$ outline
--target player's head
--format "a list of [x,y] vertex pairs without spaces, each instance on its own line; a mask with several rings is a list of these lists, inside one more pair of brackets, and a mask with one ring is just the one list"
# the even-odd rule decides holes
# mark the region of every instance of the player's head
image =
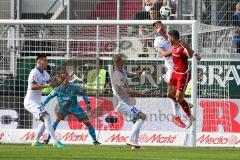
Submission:
[[172,44],[173,44],[179,40],[180,39],[180,35],[178,31],[176,30],[170,30],[168,33],[168,41]]
[[236,11],[239,12],[240,12],[240,2],[238,2],[236,6]]
[[73,60],[69,60],[68,62],[67,60],[67,63],[65,67],[66,68],[66,72],[67,72],[69,76],[73,76],[75,74],[76,66],[74,64]]
[[70,77],[67,72],[62,72],[61,74],[60,72],[61,85],[64,86],[65,86],[69,83]]
[[38,67],[43,70],[45,70],[47,67],[48,63],[47,56],[43,54],[39,54],[36,59],[37,67]]
[[114,55],[113,55],[112,59],[114,67],[115,67],[120,70],[123,69],[123,64],[124,60],[126,57],[125,58],[123,54],[116,54]]
[[161,21],[157,21],[153,23],[153,27],[155,32],[160,34],[164,34],[165,32],[165,28]]

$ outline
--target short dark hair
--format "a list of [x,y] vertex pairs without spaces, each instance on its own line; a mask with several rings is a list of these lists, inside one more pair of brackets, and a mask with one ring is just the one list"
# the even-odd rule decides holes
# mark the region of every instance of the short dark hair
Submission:
[[168,36],[169,35],[174,38],[176,39],[180,39],[180,35],[178,31],[176,30],[171,30],[168,32]]
[[152,26],[154,27],[156,24],[163,23],[159,20],[157,21],[155,21]]
[[47,58],[48,57],[44,54],[39,54],[38,56],[37,54],[36,63],[39,59],[43,58]]

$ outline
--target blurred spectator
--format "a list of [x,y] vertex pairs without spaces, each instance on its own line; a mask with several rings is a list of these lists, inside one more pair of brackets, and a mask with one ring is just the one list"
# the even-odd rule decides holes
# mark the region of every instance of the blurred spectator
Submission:
[[[138,12],[134,15],[133,19],[136,20],[145,20],[150,19],[150,16],[148,11],[149,11],[151,7],[149,9],[149,5],[152,4],[149,0],[145,0],[144,3],[144,10]],[[137,29],[138,31],[138,26],[131,26],[130,25],[129,30],[128,36],[132,36],[136,34],[138,32]]]
[[238,2],[236,6],[236,11],[233,17],[233,25],[236,26],[240,27],[240,2]]
[[145,7],[145,11],[149,12],[150,10],[154,5],[155,0],[145,0],[144,3]]
[[135,20],[143,20],[150,19],[149,10],[150,12],[150,10],[153,6],[154,5],[153,0],[145,0],[144,3],[144,10],[137,13],[136,14],[134,17]]
[[150,19],[150,17],[149,12],[145,11],[141,11],[137,13],[136,13],[134,17],[135,20],[141,20]]
[[238,2],[236,6],[236,11],[233,17],[233,26],[236,26],[236,31],[233,37],[233,45],[235,45],[237,49],[237,53],[240,53],[240,2]]
[[151,8],[155,8],[155,10],[160,11],[161,6],[163,5],[163,1],[161,0],[145,0],[144,3],[144,10],[136,13],[134,17],[135,20],[143,20],[150,19],[150,17],[149,13],[151,9]]

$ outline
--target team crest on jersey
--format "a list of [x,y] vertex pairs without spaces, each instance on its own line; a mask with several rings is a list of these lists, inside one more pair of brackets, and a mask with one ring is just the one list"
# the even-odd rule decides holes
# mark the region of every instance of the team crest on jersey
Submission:
[[68,97],[62,97],[63,100],[66,101],[70,100],[70,98]]

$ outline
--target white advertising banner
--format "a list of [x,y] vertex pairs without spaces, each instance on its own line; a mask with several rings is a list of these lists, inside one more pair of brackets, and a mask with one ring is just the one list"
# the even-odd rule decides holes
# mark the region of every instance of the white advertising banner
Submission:
[[[179,127],[172,123],[172,107],[168,98],[136,98],[136,107],[138,108],[148,116],[142,127],[142,130],[147,131],[173,132],[189,132],[191,129],[184,129]],[[96,98],[89,98],[92,106],[92,115],[97,115],[93,117],[92,116],[91,121],[94,127],[99,130],[103,130],[130,131],[133,123],[131,122],[129,118],[118,112],[116,108],[117,104],[114,98],[100,98],[98,104],[98,108],[96,108]],[[72,115],[68,115],[64,120],[59,123],[58,129],[70,130],[87,129],[82,123],[77,121]],[[52,122],[55,118],[57,104],[56,99],[52,99],[45,107],[51,115]],[[185,123],[187,118],[180,108],[180,114],[181,118]],[[110,115],[110,117],[115,117],[116,121],[110,124],[107,119]],[[80,97],[79,99],[79,103],[85,111],[85,104]],[[34,117],[33,120],[33,128],[37,127],[39,123]]]
[[[197,113],[196,118],[197,136],[196,140],[198,146],[230,146],[239,147],[240,139],[239,135],[240,133],[240,99],[223,100],[219,99],[198,99]],[[144,139],[147,141],[142,144],[147,145],[183,145],[190,141],[190,137],[191,129],[184,129],[179,127],[172,123],[172,108],[168,98],[137,98],[136,101],[137,107],[148,116],[142,127],[140,141]],[[98,102],[98,107],[96,107],[96,98],[90,98],[91,106],[92,104],[91,123],[97,131],[98,138],[104,143],[109,144],[115,144],[116,139],[125,139],[132,127],[132,123],[127,117],[116,111],[116,101],[112,98],[100,98]],[[80,133],[88,136],[86,126],[71,115],[69,115],[61,122],[60,122],[56,132],[59,133],[63,136],[81,135]],[[46,107],[51,116],[53,122],[55,118],[56,108],[56,99],[52,99]],[[151,139],[150,136],[153,139],[162,139],[158,141],[162,141],[163,137],[169,137],[174,143],[157,143],[154,141],[149,141],[145,139]],[[17,130],[12,130],[4,134],[10,136],[9,142],[14,139],[19,136],[15,133],[21,133]],[[34,119],[33,118],[32,127],[34,129],[38,126],[39,122]],[[181,110],[180,114],[182,119],[186,124],[186,116]],[[81,98],[79,99],[79,103],[85,111],[85,105]],[[92,143],[89,135],[88,137],[83,143]],[[1,112],[0,117],[6,117],[5,112]],[[15,128],[4,127],[2,125],[1,129],[13,129]],[[178,136],[185,141],[183,142],[178,140]],[[29,130],[23,130],[22,136]],[[124,144],[124,142],[117,141],[117,144]],[[0,137],[2,137],[2,130],[0,130]],[[111,136],[118,137],[111,140]],[[70,141],[69,143],[74,143],[74,141]],[[176,138],[170,138],[176,136]],[[183,137],[187,136],[187,139]],[[8,142],[8,139],[4,140]]]
[[201,132],[202,133],[197,133],[197,145],[199,146],[203,146],[220,147],[240,147],[240,134],[228,133],[217,133]]
[[[240,118],[239,114],[240,108],[240,99],[232,99],[228,101],[219,99],[198,99],[198,106],[193,106],[197,108],[196,116],[197,128],[197,132],[204,132],[233,133],[240,133]],[[181,128],[172,123],[172,107],[169,98],[136,98],[136,106],[143,112],[148,116],[145,122],[142,127],[142,130],[147,131],[174,132],[184,132],[188,133],[192,129],[187,129]],[[92,106],[91,121],[94,127],[99,130],[120,131],[129,131],[132,126],[132,122],[126,117],[117,111],[116,107],[117,105],[116,100],[110,97],[108,98],[99,98],[98,103],[98,107],[96,107],[96,98],[89,98]],[[73,116],[71,114],[65,118],[65,120],[59,123],[58,129],[73,130],[84,130],[87,128]],[[49,111],[52,121],[55,119],[56,108],[57,104],[56,99],[54,99],[49,102],[45,108]],[[185,114],[180,107],[180,116],[184,123],[187,123],[187,118]],[[79,98],[79,103],[85,111],[85,103]],[[37,127],[39,122],[33,119],[33,128]],[[109,119],[110,116],[113,120],[112,123]]]
[[[144,131],[140,133],[139,141],[140,145],[147,146],[186,146],[187,139],[187,134],[179,132],[160,132]],[[202,147],[208,146],[211,147],[240,147],[240,134],[228,133],[219,133],[201,132],[197,134],[196,142],[197,140],[197,146]],[[4,129],[0,131],[0,142],[7,143],[29,143],[33,142],[34,138],[34,134],[35,134],[33,129]],[[56,135],[59,140],[65,144],[92,144],[92,140],[90,136],[86,130],[57,130]],[[98,131],[97,129],[96,133],[99,141],[104,145],[125,145],[128,140],[129,131]],[[40,140],[46,139],[47,134],[45,133]]]

